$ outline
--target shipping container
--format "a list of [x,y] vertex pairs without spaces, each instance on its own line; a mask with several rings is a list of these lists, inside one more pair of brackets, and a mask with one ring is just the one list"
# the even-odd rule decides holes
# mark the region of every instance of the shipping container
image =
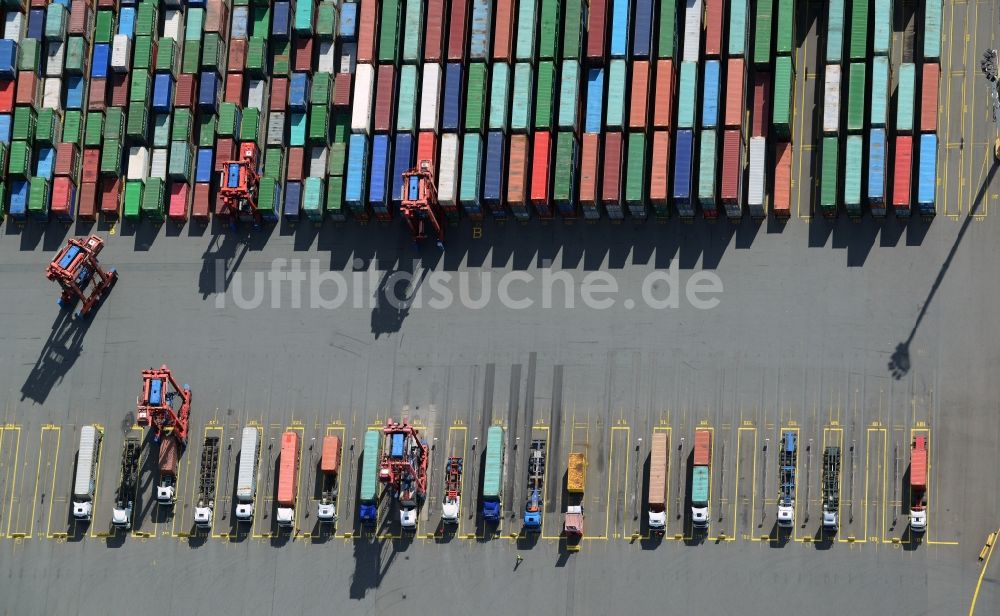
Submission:
[[552,193],[553,204],[561,216],[565,218],[575,218],[577,214],[577,203],[575,195],[576,175],[579,164],[579,144],[575,133],[560,130],[556,135],[555,150],[553,164]]
[[727,129],[723,136],[723,148],[721,176],[720,198],[728,218],[736,220],[742,217],[742,194],[744,170],[744,161],[745,147],[740,129]]
[[916,66],[912,63],[904,63],[899,66],[898,74],[896,116],[895,129],[897,133],[908,133],[913,131],[913,124]]
[[417,66],[408,64],[401,67],[398,92],[398,105],[395,128],[401,132],[410,132],[417,129],[417,98],[420,87]]
[[[747,28],[748,23],[747,16],[749,0],[729,0],[729,18],[728,41],[727,48],[728,54],[731,58],[744,56],[746,52]],[[671,4],[669,1],[663,4]]]
[[349,141],[347,169],[345,177],[345,204],[354,214],[356,218],[367,219],[367,209],[365,205],[365,198],[366,194],[365,185],[368,174],[368,139],[366,135],[360,134],[352,134]]
[[630,18],[631,13],[629,0],[609,0],[611,4],[610,57],[615,58],[625,58],[629,50]]
[[471,132],[479,132],[485,129],[485,119],[487,87],[487,67],[485,63],[477,62],[468,65],[468,78],[465,96],[464,130]]
[[482,495],[485,500],[496,502],[501,499],[503,484],[504,454],[505,442],[504,428],[500,426],[490,426],[487,431],[485,459],[485,464],[483,468],[483,480]]
[[771,46],[773,23],[773,6],[774,0],[757,0],[756,5],[754,43],[754,49],[753,56],[754,64],[760,66],[768,66],[771,62]]
[[538,13],[537,0],[521,0],[518,4],[518,14],[516,20],[517,27],[516,32],[516,41],[515,56],[518,61],[529,61],[535,58],[535,47]]
[[646,192],[646,146],[645,133],[628,133],[627,139],[625,177],[625,203],[630,215],[635,218],[644,219],[647,215],[646,205],[647,201]]
[[892,0],[874,0],[873,9],[873,14],[874,34],[872,47],[875,55],[888,55],[891,48],[893,3]]
[[525,135],[512,135],[508,160],[509,171],[507,186],[507,204],[515,218],[522,220],[528,220],[529,154],[529,138]]
[[450,60],[460,61],[465,59],[466,36],[469,13],[469,0],[451,0],[450,7],[451,10],[449,22],[448,47],[447,59]]
[[358,64],[355,76],[354,98],[352,108],[351,131],[357,133],[370,134],[372,122],[372,108],[375,79],[375,70],[373,66],[368,64]]
[[[580,74],[579,63],[575,60],[567,60],[562,63],[562,68],[560,76],[560,91],[558,101],[557,127],[561,130],[579,131],[580,105],[579,95],[580,87]],[[633,91],[636,83],[633,79]]]
[[912,135],[898,135],[896,139],[895,148],[892,200],[893,208],[897,216],[909,216],[910,212],[912,173]]
[[649,74],[650,66],[649,62],[642,60],[632,62],[631,95],[628,128],[635,129],[644,129],[647,123],[648,113],[649,85],[650,78]]
[[[678,92],[678,106],[677,127],[681,129],[695,129],[695,119],[698,106],[697,86],[698,82],[698,66],[696,62],[683,61],[681,65]],[[611,95],[609,91],[609,105],[611,100]]]
[[653,102],[653,127],[658,128],[670,129],[673,124],[672,118],[676,93],[676,86],[673,59],[659,59],[656,64],[654,101]]
[[725,11],[724,0],[704,0],[705,10],[705,54],[709,57],[720,57],[722,48],[722,40],[723,24]]
[[886,214],[886,139],[885,128],[874,128],[870,131],[868,158],[868,185],[867,196],[870,209],[873,216],[883,218]]
[[753,93],[750,132],[750,137],[767,137],[768,129],[770,122],[770,97],[771,75],[765,72],[757,71],[753,73]]
[[[590,0],[589,12],[589,22],[586,28],[586,59],[590,62],[604,62],[606,47],[606,37],[608,6],[613,0]],[[531,0],[522,0],[521,6],[532,4]]]
[[865,60],[869,53],[868,46],[868,34],[869,0],[852,0],[851,5],[851,21],[849,42],[849,56],[851,60]]
[[377,83],[375,93],[375,103],[373,115],[373,128],[375,132],[387,132],[391,129],[395,106],[400,98],[400,93],[396,87],[398,83],[395,78],[396,74],[395,67],[389,63],[378,66],[377,77]]
[[[281,441],[280,458],[276,501],[278,508],[294,508],[296,502],[297,484],[300,454],[299,447],[299,433],[293,430],[282,433]],[[312,0],[300,1],[300,4],[309,4]],[[278,519],[281,525],[281,514],[279,510]]]
[[777,55],[791,55],[795,50],[795,10],[796,0],[777,0],[777,19],[775,43],[775,48]]
[[684,29],[684,35],[682,45],[682,50],[683,54],[682,59],[685,62],[698,62],[701,52],[702,21],[704,10],[703,0],[685,0]]
[[845,155],[845,167],[843,200],[847,214],[853,218],[861,217],[861,205],[862,191],[861,184],[862,168],[864,163],[863,152],[863,137],[859,135],[849,135],[846,140]]
[[510,80],[510,65],[502,62],[493,63],[492,80],[490,86],[490,98],[488,126],[489,130],[501,130],[506,132],[509,128]]
[[622,184],[621,179],[625,153],[622,134],[618,132],[609,132],[604,135],[604,148],[605,152],[601,185],[601,196],[602,204],[609,217],[614,220],[620,220],[624,217]]
[[923,60],[939,61],[941,53],[941,44],[942,0],[925,0],[924,5],[923,38]]
[[676,132],[674,164],[673,189],[673,200],[679,215],[683,219],[690,219],[694,217],[693,186],[694,132],[685,128]]
[[584,218],[588,220],[595,220],[600,218],[598,185],[599,170],[598,163],[600,152],[600,134],[587,132],[583,134],[581,141],[580,167],[579,172],[580,177],[578,197]]
[[840,129],[841,73],[841,66],[838,64],[828,64],[825,68],[823,119],[823,132],[826,134],[838,134]]
[[704,81],[704,88],[702,112],[702,128],[711,129],[719,127],[719,113],[720,79],[721,65],[719,60],[708,60],[704,65],[705,74]]
[[498,131],[490,131],[487,136],[484,168],[485,176],[483,180],[482,197],[483,204],[497,220],[506,218],[506,211],[504,207],[504,187],[506,175],[506,164],[507,158],[505,133]]
[[920,215],[924,217],[933,217],[936,213],[936,202],[935,198],[937,174],[937,136],[933,134],[921,134],[920,139],[920,146],[918,163],[917,204]]
[[423,48],[424,23],[423,18],[423,6],[426,0],[406,0],[405,4],[403,21],[404,25],[402,34],[403,38],[402,56],[404,62],[415,63],[420,59]]
[[920,131],[926,133],[932,133],[937,131],[937,117],[939,112],[938,103],[938,96],[940,73],[940,65],[933,62],[926,62],[922,65],[920,124]]
[[[440,63],[443,59],[445,12],[447,4],[446,0],[428,0],[426,26],[424,30],[424,53],[423,58],[425,62]],[[341,13],[341,22],[345,18],[342,4]]]
[[775,62],[774,85],[773,90],[774,94],[773,117],[772,123],[778,139],[791,140],[791,126],[794,110],[794,101],[795,77],[790,56],[778,56]]
[[450,63],[446,65],[444,86],[443,107],[441,125],[443,130],[460,130],[461,126],[463,82],[462,75],[464,65],[457,63]]
[[708,219],[714,219],[718,217],[717,187],[717,165],[718,132],[714,130],[705,130],[700,133],[699,142],[698,190],[698,202],[701,207],[704,217]]
[[746,76],[744,59],[739,57],[728,58],[726,78],[724,124],[726,128],[742,127],[746,108],[745,91]]
[[607,129],[623,129],[625,120],[624,116],[625,108],[627,63],[623,60],[615,59],[610,61],[607,74],[608,78],[608,83],[605,125]]
[[872,61],[872,74],[871,101],[870,105],[871,113],[870,119],[872,127],[885,127],[887,122],[889,100],[890,76],[889,59],[885,56],[875,56]]
[[[652,50],[652,35],[654,0],[635,0],[633,15],[634,23],[632,45],[632,58],[649,58]],[[574,0],[576,4],[583,5],[582,0]],[[587,12],[584,10],[584,18]],[[720,4],[722,0],[717,0]]]
[[514,0],[498,0],[496,4],[495,27],[493,42],[493,60],[503,62],[513,62],[513,52],[515,40],[514,21]]
[[379,25],[378,48],[378,62],[383,63],[394,63],[398,61],[399,55],[400,26],[401,16],[401,0],[379,0],[378,21]]
[[659,8],[659,13],[657,43],[657,57],[661,59],[674,59],[676,54],[677,34],[677,3],[669,1],[665,2],[661,0],[658,4]]
[[552,212],[550,199],[551,161],[552,140],[550,131],[536,131],[533,136],[533,141],[531,151],[532,157],[530,198],[533,206],[541,218],[552,218]]
[[390,189],[391,185],[389,180],[390,166],[392,160],[391,141],[389,135],[375,135],[372,140],[372,147],[369,165],[368,206],[377,220],[384,221],[390,219]]
[[847,131],[856,132],[863,130],[865,123],[865,112],[867,92],[866,87],[866,65],[862,62],[852,62],[849,67],[848,107],[847,116]]
[[659,219],[665,219],[669,217],[669,192],[668,187],[669,183],[670,157],[670,133],[666,130],[655,130],[653,134],[650,150],[650,164],[649,201],[654,210],[655,216]]
[[531,118],[533,91],[532,66],[528,63],[517,63],[514,70],[513,92],[510,110],[510,129],[515,132],[527,132],[531,127]]
[[469,59],[488,61],[491,48],[490,40],[491,30],[491,13],[493,0],[472,0],[470,32],[469,37]]
[[459,168],[460,143],[458,134],[447,133],[442,136],[439,171],[437,184],[439,201],[446,212],[453,216],[457,216],[458,210]]
[[766,175],[766,139],[762,137],[752,137],[749,141],[749,165],[747,204],[751,217],[755,219],[763,219],[766,215],[767,210],[766,193],[767,180]]
[[439,129],[439,124],[441,96],[441,65],[434,63],[425,63],[423,69],[423,75],[421,91],[419,126],[419,130],[430,130],[436,133]]
[[791,143],[784,141],[779,141],[775,144],[774,175],[774,188],[772,206],[772,210],[777,218],[788,219],[791,214],[791,200],[792,166],[793,147]]
[[556,84],[556,69],[553,62],[544,61],[538,63],[538,71],[536,81],[536,88],[534,128],[547,130],[553,127],[553,113],[555,104]]
[[483,217],[481,200],[483,171],[483,137],[477,133],[466,133],[463,137],[462,144],[459,191],[459,204],[466,215],[473,220],[479,220]]

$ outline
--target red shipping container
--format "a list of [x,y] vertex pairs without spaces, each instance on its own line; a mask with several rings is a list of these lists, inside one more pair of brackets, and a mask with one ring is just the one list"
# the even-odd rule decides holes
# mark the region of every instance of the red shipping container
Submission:
[[631,99],[629,119],[629,127],[635,129],[644,129],[646,125],[648,100],[649,80],[649,62],[644,60],[637,60],[632,63],[631,90]]
[[741,134],[739,129],[723,131],[723,143],[720,198],[723,203],[740,203],[740,182],[743,170],[741,160],[743,147]]
[[107,90],[107,83],[106,78],[91,78],[90,82],[88,98],[88,111],[102,111],[106,108]]
[[653,134],[651,153],[651,163],[649,193],[650,202],[661,205],[666,205],[669,196],[668,187],[670,152],[670,132],[665,130],[657,130]]
[[39,92],[39,78],[36,73],[29,71],[21,71],[17,73],[17,80],[15,100],[17,105],[30,105],[38,108],[38,103],[37,99]]
[[98,184],[95,182],[88,182],[84,181],[79,189],[78,210],[77,214],[79,219],[88,221],[92,221],[96,220],[97,212],[97,198]]
[[228,12],[228,8],[224,0],[208,0],[205,6],[204,27],[204,32],[225,34],[229,23]]
[[289,147],[287,150],[287,166],[286,179],[289,181],[302,181],[304,172],[304,163],[305,153],[303,147]]
[[128,105],[129,101],[129,93],[130,75],[126,71],[125,73],[113,73],[110,77],[110,96],[111,106],[118,107],[124,107]]
[[596,206],[598,199],[597,187],[598,181],[598,165],[600,142],[600,135],[592,133],[584,133],[581,142],[579,199],[582,204],[589,206]]
[[12,113],[14,108],[14,103],[16,86],[16,82],[12,80],[0,81],[0,113]]
[[270,111],[284,112],[287,108],[288,88],[288,78],[276,76],[271,79],[271,86],[269,94],[269,107]]
[[896,210],[908,212],[910,208],[910,200],[912,165],[912,137],[908,135],[898,135],[896,139],[892,196],[892,204]]
[[[48,3],[49,0],[31,0],[30,5],[31,8],[39,8],[44,9]],[[22,3],[21,2],[23,8],[23,1]]]
[[511,135],[510,150],[508,163],[509,169],[507,189],[507,203],[513,207],[527,207],[528,195],[526,188],[528,184],[529,141],[527,135]]
[[300,72],[312,73],[313,61],[313,39],[310,37],[303,37],[295,36],[293,40],[293,71]]
[[663,59],[658,61],[656,66],[653,120],[653,127],[658,128],[670,128],[672,124],[672,117],[676,86],[673,63],[672,59]]
[[394,113],[394,105],[396,97],[395,88],[395,75],[394,66],[390,64],[383,64],[378,67],[374,114],[374,131],[379,132],[387,132],[393,127]]
[[695,429],[695,442],[693,460],[694,466],[708,466],[711,462],[711,441],[712,433],[709,429],[703,428]]
[[358,11],[358,28],[357,63],[373,63],[375,59],[375,42],[377,34],[376,28],[377,22],[377,15],[379,0],[360,0],[360,5]]
[[216,143],[214,167],[214,171],[218,172],[223,170],[224,164],[228,161],[236,160],[236,143],[234,139],[229,137],[218,137]]
[[65,176],[76,177],[79,165],[79,151],[75,143],[61,142],[56,145],[56,158],[54,168],[55,175],[60,176]]
[[718,57],[721,52],[724,8],[723,8],[724,0],[705,0],[705,55],[711,57],[713,56]]
[[533,203],[548,206],[549,200],[549,191],[551,147],[551,134],[547,131],[537,131],[533,136],[530,198]]
[[725,95],[726,99],[725,105],[724,126],[729,127],[741,127],[745,108],[745,62],[743,58],[732,58],[728,60]]
[[[229,73],[226,77],[225,87],[223,101],[238,105],[243,108],[243,98],[245,74],[241,73]],[[271,97],[272,104],[274,99]]]
[[416,161],[418,165],[422,161],[427,160],[431,162],[431,167],[437,174],[437,135],[431,131],[423,131],[418,134],[417,145],[417,154]]
[[118,0],[98,0],[97,6],[100,8],[112,8],[117,11],[119,7]]
[[754,72],[753,101],[753,109],[751,119],[751,137],[766,137],[769,124],[770,96],[770,74],[766,72]]
[[176,222],[182,222],[187,220],[188,214],[188,207],[191,189],[187,183],[179,181],[170,183],[168,203],[168,217]]
[[775,147],[775,171],[773,208],[775,216],[785,218],[790,217],[792,158],[792,145],[787,142],[776,142]]
[[204,221],[208,219],[210,212],[210,195],[211,185],[208,183],[196,183],[194,187],[191,211],[191,216],[196,219]]
[[494,22],[495,26],[493,42],[494,42],[493,57],[495,61],[512,62],[514,37],[514,0],[495,0],[494,8],[495,14]]
[[334,107],[349,107],[351,104],[351,91],[352,75],[349,73],[338,73],[335,77],[333,87],[333,103]]
[[93,14],[88,0],[73,0],[70,7],[70,12],[68,26],[68,34],[89,37],[92,30],[92,24]]
[[605,134],[605,153],[603,169],[604,172],[601,185],[602,193],[602,201],[606,204],[620,204],[622,197],[620,181],[623,151],[622,133],[612,132]]
[[112,219],[117,219],[119,215],[121,196],[122,181],[119,176],[102,177],[101,184],[100,204],[101,212],[105,217]]
[[229,72],[243,72],[245,66],[246,52],[248,42],[244,39],[231,39],[229,45],[228,60],[227,64]]
[[603,60],[605,55],[605,38],[606,26],[607,0],[591,0],[589,12],[589,21],[586,46],[586,56],[588,60],[597,61]]
[[921,113],[920,128],[921,132],[936,132],[937,127],[938,103],[938,94],[940,74],[940,65],[936,63],[924,63],[922,69],[922,76]]
[[75,184],[71,178],[64,176],[59,176],[52,179],[51,200],[50,208],[53,217],[58,220],[63,221],[72,221],[74,216],[76,194],[75,189]]
[[177,77],[175,92],[175,107],[179,107],[193,109],[196,104],[197,87],[196,76],[191,74],[182,74]]
[[89,183],[96,183],[100,177],[99,168],[101,156],[101,149],[98,147],[89,147],[83,149],[82,162],[82,173],[81,180],[84,184]]
[[425,39],[424,60],[428,62],[439,62],[442,60],[444,13],[446,4],[445,0],[429,0],[427,4],[427,15],[425,33]]
[[448,60],[463,60],[465,56],[465,48],[468,13],[468,4],[469,0],[452,0],[451,5],[451,12],[449,24],[448,47]]

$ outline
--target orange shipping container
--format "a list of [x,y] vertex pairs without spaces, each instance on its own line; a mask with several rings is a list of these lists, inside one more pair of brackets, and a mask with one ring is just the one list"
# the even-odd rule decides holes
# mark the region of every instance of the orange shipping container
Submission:
[[377,34],[377,13],[379,0],[360,0],[358,20],[358,29],[357,62],[371,64],[375,59],[375,41]]
[[908,135],[899,135],[896,140],[892,202],[896,209],[908,210],[910,206],[911,176],[912,170],[912,137]]
[[97,184],[95,180],[88,182],[84,182],[80,188],[79,193],[78,217],[83,220],[92,221],[96,219],[97,209]]
[[642,60],[633,61],[632,68],[631,91],[631,100],[629,120],[629,127],[635,129],[645,129],[647,118],[649,76],[649,62]]
[[598,176],[598,165],[600,138],[598,134],[586,133],[582,135],[581,154],[579,199],[582,204],[591,205],[596,205],[598,200],[597,186]]
[[101,199],[100,203],[101,213],[106,217],[110,219],[117,219],[119,215],[119,210],[121,191],[121,178],[117,176],[101,178]]
[[513,55],[512,51],[514,38],[513,31],[514,19],[513,15],[514,9],[514,0],[495,0],[495,21],[493,57],[495,61],[510,62]]
[[788,217],[790,213],[791,187],[792,149],[792,145],[787,142],[777,142],[775,146],[775,179],[773,204],[775,216]]
[[725,203],[734,203],[739,204],[740,198],[740,182],[743,171],[741,159],[743,145],[740,130],[725,130],[723,138],[723,144],[720,199]]
[[178,76],[175,92],[175,107],[194,108],[195,104],[197,85],[195,80],[196,76],[192,74],[182,74]]
[[[224,96],[224,101],[235,104],[242,107],[242,102],[244,86],[244,74],[240,73],[229,73],[226,77]],[[271,100],[274,101],[273,95]]]
[[269,107],[271,111],[280,112],[286,111],[287,100],[288,96],[288,77],[272,77],[269,99]]
[[247,45],[247,39],[232,39],[229,44],[228,63],[228,72],[241,72],[244,70]]
[[278,506],[294,506],[296,489],[296,482],[299,460],[298,433],[294,431],[289,431],[282,434],[279,469],[277,499]]
[[732,58],[728,59],[725,96],[725,112],[724,123],[725,127],[741,127],[743,121],[745,106],[745,63],[743,58]]
[[531,189],[530,193],[531,201],[538,204],[548,204],[551,139],[550,133],[546,131],[539,131],[534,134],[533,155],[531,173]]
[[693,461],[695,466],[706,466],[710,464],[711,454],[711,433],[710,429],[700,428],[695,430],[695,443]]
[[938,101],[938,92],[940,73],[940,65],[936,63],[924,63],[922,71],[922,78],[921,115],[920,128],[921,132],[936,132],[937,127]]
[[39,91],[38,78],[37,73],[30,71],[21,71],[17,73],[17,79],[15,101],[17,105],[26,105],[37,106],[37,96]]
[[668,197],[669,158],[670,150],[670,131],[654,131],[652,141],[649,197],[651,202],[666,205]]
[[209,217],[210,209],[210,197],[211,185],[206,183],[196,183],[194,186],[194,196],[192,202],[191,216],[197,219],[205,220]]
[[527,195],[526,191],[528,176],[528,136],[519,134],[511,136],[509,160],[509,172],[507,188],[507,200],[509,204],[523,207],[527,205]]
[[605,204],[619,204],[621,200],[621,187],[620,183],[623,147],[622,149],[622,134],[614,133],[605,133],[605,156],[603,168],[604,172],[601,184],[602,194],[602,199]]
[[416,163],[426,160],[431,162],[431,167],[435,173],[435,177],[437,177],[437,137],[435,133],[431,131],[423,131],[418,134],[417,149],[417,154]]
[[293,44],[294,71],[301,72],[312,73],[313,43],[312,37],[305,37],[295,36]]
[[321,470],[324,473],[337,473],[339,466],[341,455],[340,437],[336,435],[326,435],[323,439],[322,447]]
[[719,56],[721,52],[721,48],[724,10],[723,9],[723,0],[705,0],[705,52],[706,56]]
[[653,105],[653,128],[670,128],[672,124],[673,104],[675,93],[675,79],[673,63],[672,59],[662,59],[657,61],[655,79],[655,89]]
[[287,170],[286,177],[288,181],[302,181],[304,170],[304,147],[289,147],[287,150]]

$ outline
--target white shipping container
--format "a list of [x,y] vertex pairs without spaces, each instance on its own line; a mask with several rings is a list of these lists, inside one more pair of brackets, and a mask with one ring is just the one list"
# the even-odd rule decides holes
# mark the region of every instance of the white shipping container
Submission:
[[149,149],[143,146],[134,146],[129,148],[127,162],[127,172],[126,179],[131,180],[144,180],[148,177],[149,171],[149,160],[150,156]]
[[131,41],[128,36],[121,34],[116,34],[113,38],[110,63],[112,70],[116,72],[128,72],[131,65]]
[[65,46],[63,41],[52,41],[47,44],[47,58],[45,76],[50,77],[61,77],[63,73]]
[[342,44],[341,51],[341,61],[337,72],[344,73],[356,73],[357,55],[357,44],[346,42]]
[[449,133],[443,135],[441,139],[441,149],[438,189],[439,202],[443,205],[457,205],[459,138],[457,134]]
[[371,115],[374,86],[374,67],[369,64],[359,64],[357,68],[353,96],[351,129],[353,133],[371,134]]
[[826,66],[824,93],[824,105],[823,128],[824,133],[836,134],[839,130],[840,110],[841,74],[842,76],[841,66],[837,64],[830,64]]
[[254,498],[257,478],[257,464],[259,456],[259,428],[247,426],[243,430],[242,435],[236,493],[237,499],[242,502],[248,502]]
[[439,125],[440,89],[441,64],[428,63],[423,66],[423,87],[421,91],[421,101],[419,123],[419,130],[431,130],[437,133]]
[[181,34],[183,26],[183,13],[178,10],[165,10],[164,15],[163,38],[173,39],[177,43],[181,43]]
[[152,152],[149,176],[154,178],[167,179],[168,165],[169,157],[167,148],[155,148]]
[[326,174],[328,155],[328,148],[324,146],[312,147],[309,153],[310,158],[309,165],[309,176],[314,177],[323,178]]
[[23,35],[23,22],[22,13],[14,11],[8,11],[5,16],[5,21],[3,38],[20,42]]
[[685,25],[684,29],[683,52],[683,61],[698,62],[700,55],[701,39],[702,29],[703,5],[703,0],[686,0]]
[[234,6],[232,9],[231,20],[230,39],[247,39],[247,29],[249,18],[249,7],[245,6]]
[[247,88],[247,108],[255,108],[262,111],[266,110],[264,103],[265,99],[265,81],[258,79],[250,79]]
[[77,462],[77,467],[73,493],[75,499],[89,501],[93,494],[94,467],[98,456],[101,436],[94,426],[86,425],[81,428],[81,433]]
[[766,183],[765,170],[766,141],[765,137],[752,137],[749,144],[749,171],[748,204],[752,214],[756,215],[763,211],[765,187]]
[[336,56],[335,52],[334,41],[330,40],[324,40],[319,42],[318,58],[317,65],[317,72],[333,74],[335,70],[336,62]]
[[271,146],[280,146],[284,144],[284,130],[286,117],[284,112],[271,112],[269,115],[266,136],[266,145]]
[[62,111],[61,101],[62,85],[62,80],[58,77],[49,77],[44,79],[42,91],[42,106],[45,108],[50,108]]

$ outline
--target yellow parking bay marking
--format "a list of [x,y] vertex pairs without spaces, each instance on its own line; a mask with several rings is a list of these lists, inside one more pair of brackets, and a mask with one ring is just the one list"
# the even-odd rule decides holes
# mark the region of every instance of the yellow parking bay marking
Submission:
[[[66,499],[62,497],[57,498],[56,489],[58,473],[59,453],[61,450],[61,426],[48,426],[48,429],[55,431],[57,440],[56,447],[56,454],[54,458],[51,481],[48,491],[49,506],[48,508],[46,530],[45,536],[51,539],[57,537],[52,532],[52,521],[53,505],[57,499],[61,503],[66,503]],[[65,533],[60,531],[58,537],[65,537]]]
[[[280,424],[270,424],[265,433],[268,439],[262,443],[261,452],[261,459],[267,459],[267,467],[258,472],[258,484],[257,497],[255,501],[254,514],[251,535],[254,539],[269,538],[273,536],[271,531],[261,532],[260,528],[261,520],[265,518],[270,521],[273,527],[274,504],[273,493],[278,478],[275,474],[275,463],[280,453],[280,438],[283,431]],[[260,488],[260,482],[262,478],[264,483],[264,492]],[[262,431],[266,430],[262,427]]]
[[983,565],[976,585],[969,609],[968,616],[974,616],[981,587],[994,550],[996,546],[996,537],[1000,532],[1000,528],[993,534],[994,538],[989,545],[988,550],[984,547],[985,555],[985,559],[981,557],[983,561]]
[[[21,516],[23,507],[18,495],[17,500],[16,516],[12,516],[9,523],[14,525],[15,529],[10,535],[17,537],[26,538],[33,538],[40,485],[44,497],[47,489],[46,485],[50,483],[49,477],[50,471],[54,472],[54,459],[58,456],[59,430],[49,425],[44,425],[40,434],[34,485],[32,492],[30,517],[25,528]],[[23,476],[28,464],[26,460],[21,469],[22,477],[22,483],[29,480]],[[45,461],[45,471],[41,470],[43,461]]]
[[[736,465],[735,472],[733,508],[732,516],[733,520],[731,539],[735,539],[739,533],[737,512],[740,502],[740,462],[742,455],[744,438],[749,442],[752,436],[751,459],[751,475],[750,514],[749,527],[744,534],[744,538],[749,539],[752,533],[755,511],[756,481],[757,439],[758,439],[756,427],[752,425],[751,421],[744,420],[742,425],[737,429]],[[748,434],[744,437],[744,433]]]
[[[835,423],[823,428],[823,446],[820,455],[824,454],[828,446],[836,445],[839,449],[841,458],[840,471],[838,475],[838,484],[837,493],[839,498],[838,509],[838,517],[842,525],[844,506],[844,494],[843,489],[844,463],[843,465],[844,455],[843,444],[844,438],[843,429]],[[826,530],[821,528],[821,536],[825,536]]]
[[10,524],[11,514],[16,494],[16,480],[19,456],[19,446],[21,431],[21,427],[13,424],[5,424],[0,435],[0,476],[3,482],[0,488],[0,516],[4,515],[4,502],[6,501],[7,517],[6,524],[0,525],[0,537],[10,536]]
[[[878,422],[874,422],[866,431],[865,474],[865,492],[863,509],[864,513],[864,543],[870,539],[877,542],[884,532],[885,512],[886,464],[886,457],[887,430]],[[874,462],[876,473],[875,495],[881,502],[881,509],[882,513],[881,520],[876,520],[876,526],[879,526],[879,535],[869,535],[869,506],[872,501],[871,488],[871,466]],[[876,454],[873,460],[871,453],[873,442],[882,449]],[[882,480],[881,492],[879,494],[878,476],[881,470]],[[879,457],[883,458],[880,464]],[[876,435],[873,440],[872,434]]]

